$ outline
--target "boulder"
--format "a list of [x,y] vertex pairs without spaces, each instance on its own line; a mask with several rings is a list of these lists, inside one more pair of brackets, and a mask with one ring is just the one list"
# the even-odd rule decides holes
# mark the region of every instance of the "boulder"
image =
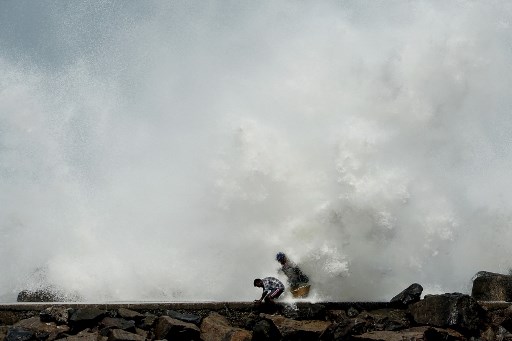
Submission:
[[33,291],[29,290],[23,290],[18,294],[17,298],[17,302],[57,302],[62,301],[56,293],[49,290],[37,290]]
[[410,304],[420,301],[421,293],[422,295],[423,288],[420,284],[414,283],[405,289],[400,293],[391,299],[390,303],[394,306],[401,307],[406,307]]
[[23,290],[18,294],[17,299],[18,302],[72,302],[83,301],[78,294],[68,293],[54,286],[49,286],[44,288],[35,290]]
[[58,325],[54,322],[46,323],[41,321],[39,317],[33,317],[31,318],[22,320],[16,323],[14,327],[27,331],[32,331],[36,338],[50,340],[54,340],[63,334],[68,332],[71,329],[65,325]]
[[12,325],[20,320],[14,312],[10,311],[2,311],[4,310],[0,311],[0,325]]
[[264,341],[271,340],[269,341],[277,340],[275,341],[281,340],[281,335],[278,329],[273,322],[266,319],[261,319],[255,323],[252,329],[253,334],[252,341]]
[[347,319],[348,317],[345,311],[343,310],[328,310],[326,313],[326,320],[328,320],[334,322],[340,322]]
[[7,334],[5,338],[5,341],[26,341],[30,340],[35,336],[35,332],[19,327],[10,327],[7,332]]
[[167,316],[180,320],[184,322],[192,323],[199,326],[201,322],[201,318],[200,316],[188,313],[181,313],[177,311],[171,310],[167,310],[166,313]]
[[200,332],[199,328],[195,325],[191,323],[184,322],[167,316],[162,316],[157,319],[154,332],[156,339],[181,340],[199,340]]
[[137,327],[144,329],[148,329],[152,327],[156,322],[158,318],[158,316],[152,314],[148,314],[144,316],[144,317],[137,325]]
[[347,311],[347,316],[350,317],[355,317],[360,314],[359,310],[354,307],[351,306]]
[[145,317],[144,315],[138,312],[125,308],[121,308],[123,307],[119,308],[117,312],[119,317],[129,320],[133,320],[137,322],[138,322],[142,321]]
[[84,329],[90,327],[94,325],[105,317],[107,312],[103,310],[93,307],[88,307],[74,311],[69,319],[69,324],[74,331]]
[[512,302],[512,276],[483,271],[479,271],[473,279],[473,283],[471,296],[478,301],[503,301]]
[[409,311],[413,317],[414,321],[418,324],[426,325],[444,328],[448,327],[466,333],[474,334],[480,329],[483,319],[485,313],[482,307],[477,303],[475,299],[470,296],[459,293],[447,293],[440,295],[428,295],[422,300],[409,306]]
[[238,328],[231,326],[228,320],[223,316],[215,312],[211,312],[208,316],[204,318],[201,324],[201,340],[206,341],[250,341],[252,338],[252,333],[244,329]]
[[135,327],[135,322],[132,320],[126,320],[122,318],[118,318],[106,317],[101,320],[100,324],[99,324],[102,329],[102,335],[106,335],[108,334],[108,330],[117,329],[123,330],[131,332],[135,332],[136,328]]
[[347,319],[331,324],[320,336],[320,340],[343,340],[348,339],[352,335],[357,335],[366,332],[366,321],[356,318]]
[[86,330],[82,331],[76,335],[69,336],[63,339],[59,339],[59,341],[107,341],[107,337],[105,336],[101,336],[98,332],[94,332],[89,330]]
[[71,309],[61,306],[51,306],[41,311],[39,315],[42,322],[55,322],[58,324],[67,324],[69,319],[69,313]]
[[357,317],[361,320],[363,320],[366,322],[365,329],[369,331],[381,331],[379,330],[387,331],[391,331],[405,329],[409,328],[411,326],[411,322],[408,317],[407,312],[401,309],[380,309],[369,312],[363,312]]
[[426,341],[436,341],[440,340],[451,341],[467,340],[462,334],[452,330],[447,330],[425,326],[421,327],[416,327],[399,331],[374,331],[365,333],[360,335],[356,335],[352,337],[352,340],[365,341],[401,341],[405,340]]
[[145,339],[143,336],[123,330],[119,329],[113,329],[109,331],[108,341],[144,341]]
[[282,340],[318,340],[322,334],[324,334],[331,324],[330,322],[317,320],[303,320],[299,321],[291,319],[278,315],[264,315],[263,317],[272,321],[279,331],[282,336]]

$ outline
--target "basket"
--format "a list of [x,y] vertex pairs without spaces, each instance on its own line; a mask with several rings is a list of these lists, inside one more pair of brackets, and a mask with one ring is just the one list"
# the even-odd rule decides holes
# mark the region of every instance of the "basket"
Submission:
[[310,289],[310,285],[308,284],[299,287],[293,290],[291,290],[292,296],[295,298],[303,298],[308,296]]

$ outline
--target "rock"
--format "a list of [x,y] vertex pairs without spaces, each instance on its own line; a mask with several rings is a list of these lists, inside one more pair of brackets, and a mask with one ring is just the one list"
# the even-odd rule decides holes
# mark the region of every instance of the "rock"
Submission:
[[360,334],[366,332],[366,321],[360,319],[354,318],[356,319],[348,319],[340,321],[336,323],[331,324],[320,336],[320,340],[342,340],[346,339],[350,336]]
[[5,341],[27,341],[33,338],[35,333],[32,331],[19,327],[12,327],[10,328],[9,328],[6,336]]
[[420,340],[429,341],[435,341],[439,340],[454,341],[465,340],[466,338],[459,333],[451,330],[444,330],[436,328],[423,326],[421,327],[416,327],[399,331],[374,331],[351,337],[353,340],[366,341],[373,341],[377,340],[382,341],[398,341],[409,340],[422,341]]
[[348,317],[345,311],[343,310],[330,310],[326,312],[326,319],[333,322],[340,322],[347,319]]
[[63,339],[59,339],[59,341],[107,341],[107,337],[103,337],[97,332],[93,332],[89,330],[85,330],[83,331],[82,331],[76,335],[69,336]]
[[473,284],[471,296],[479,301],[503,301],[512,302],[512,276],[483,271],[479,271],[475,276],[473,280]]
[[300,321],[289,319],[285,317],[277,315],[269,316],[271,315],[265,315],[261,317],[271,320],[278,329],[282,336],[282,340],[318,340],[321,335],[326,331],[331,324],[330,322],[317,320],[308,320]]
[[98,321],[102,319],[106,314],[107,312],[103,310],[93,307],[86,307],[88,308],[79,309],[73,312],[72,316],[69,318],[70,322],[92,321]]
[[143,336],[123,330],[119,329],[111,329],[108,337],[108,341],[144,341],[145,339]]
[[33,290],[23,290],[18,294],[17,299],[18,302],[75,302],[83,300],[77,294],[73,294],[67,293],[53,286],[49,286],[43,289]]
[[19,321],[19,319],[16,314],[11,311],[0,311],[0,324],[5,325],[12,325]]
[[85,327],[90,327],[94,325],[99,321],[105,316],[107,312],[103,310],[97,308],[91,307],[86,307],[88,308],[79,309],[74,312],[69,319],[69,323],[73,330],[79,330],[87,328]]
[[8,326],[0,326],[0,340],[4,340],[6,338],[9,328]]
[[412,315],[415,322],[419,324],[434,326],[444,328],[449,327],[462,332],[473,334],[477,332],[481,326],[481,319],[484,315],[483,308],[471,296],[458,293],[449,293],[440,295],[428,295],[422,300],[409,306],[409,311]]
[[145,317],[144,315],[132,310],[125,308],[119,308],[117,312],[120,317],[129,320],[133,320],[137,322],[142,321]]
[[17,302],[57,302],[61,301],[56,293],[49,290],[39,290],[33,291],[27,290],[23,290],[18,294],[17,298]]
[[378,310],[375,310],[371,312],[363,312],[357,317],[366,321],[366,330],[378,330],[391,331],[410,328],[411,322],[408,317],[406,311],[399,309],[382,309]]
[[142,336],[144,339],[148,339],[148,334],[150,334],[146,331],[142,329],[138,328],[137,327],[135,333],[138,335]]
[[406,307],[412,303],[419,302],[423,288],[420,284],[414,283],[397,295],[391,299],[390,304],[391,302],[394,306],[401,307]]
[[39,315],[42,322],[55,322],[58,324],[67,324],[68,322],[70,309],[62,306],[51,306],[41,311]]
[[199,340],[200,332],[199,328],[195,325],[191,323],[184,322],[167,316],[162,316],[157,319],[155,327],[155,335],[156,339],[181,340]]
[[152,314],[147,314],[149,315],[145,315],[145,316],[143,319],[137,326],[143,329],[148,329],[152,327],[155,323],[158,318],[157,316]]
[[246,330],[239,328],[234,327],[230,325],[227,319],[223,316],[215,312],[211,312],[206,318],[204,318],[201,324],[201,340],[206,341],[250,341],[252,338],[252,333]]
[[347,311],[347,316],[350,317],[357,317],[355,316],[359,315],[359,311],[354,307],[350,307]]
[[102,335],[107,335],[108,333],[104,330],[119,329],[131,332],[135,332],[135,323],[133,320],[129,320],[129,321],[122,318],[116,318],[106,317],[102,319],[100,323],[100,328],[105,329],[101,331]]
[[169,317],[180,320],[184,322],[192,323],[199,326],[201,322],[201,317],[193,314],[183,313],[178,312],[173,310],[167,310],[166,313]]
[[31,318],[22,320],[16,323],[14,327],[20,328],[25,330],[32,331],[37,338],[43,338],[47,340],[54,340],[62,334],[66,333],[71,329],[65,325],[57,325],[53,322],[47,323],[41,321],[39,317],[33,317]]
[[281,335],[278,329],[273,322],[266,319],[262,319],[255,323],[252,330],[253,334],[252,341],[279,340],[281,339]]

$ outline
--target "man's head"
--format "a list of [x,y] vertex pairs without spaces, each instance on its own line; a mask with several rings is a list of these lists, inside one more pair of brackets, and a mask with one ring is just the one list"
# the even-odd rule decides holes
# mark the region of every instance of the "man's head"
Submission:
[[276,259],[279,263],[284,264],[286,261],[286,257],[284,253],[283,252],[279,252],[278,254],[277,252]]
[[263,281],[261,279],[257,278],[258,279],[254,279],[254,286],[257,287],[263,287]]

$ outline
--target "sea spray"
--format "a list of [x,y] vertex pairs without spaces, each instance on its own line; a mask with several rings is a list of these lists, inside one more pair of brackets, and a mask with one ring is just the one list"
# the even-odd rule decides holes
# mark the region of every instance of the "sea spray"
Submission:
[[261,294],[251,283],[255,277],[278,276],[275,252],[285,251],[311,277],[313,300],[388,300],[413,282],[421,283],[426,293],[464,291],[478,270],[502,272],[510,268],[510,198],[511,134],[511,6],[504,0],[491,4],[456,2],[375,3],[347,2],[306,3],[144,2],[21,2],[0,4],[0,257],[0,300],[13,301],[20,290],[54,286],[88,301],[139,300],[252,300]]

